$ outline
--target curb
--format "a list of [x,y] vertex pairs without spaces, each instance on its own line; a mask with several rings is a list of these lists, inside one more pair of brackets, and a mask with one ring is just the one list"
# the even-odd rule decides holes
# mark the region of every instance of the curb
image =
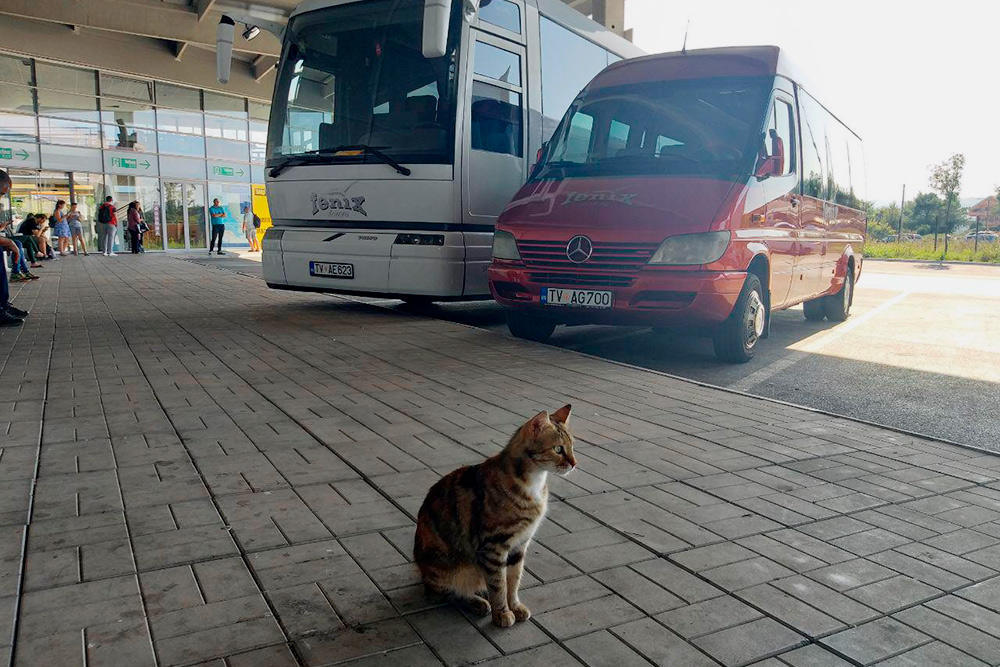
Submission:
[[995,267],[1000,268],[1000,264],[989,262],[975,262],[969,261],[947,260],[943,261],[937,260],[903,259],[905,258],[881,258],[865,257],[863,262],[881,262],[900,263],[923,264],[940,264],[957,265],[974,266]]

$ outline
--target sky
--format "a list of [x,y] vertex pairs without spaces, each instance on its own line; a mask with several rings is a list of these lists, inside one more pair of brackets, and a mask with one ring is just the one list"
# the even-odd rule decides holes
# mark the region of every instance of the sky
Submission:
[[929,192],[930,166],[961,152],[967,159],[961,191],[961,197],[987,197],[1000,185],[1000,41],[1000,3],[995,0],[951,0],[939,3],[905,2],[898,0],[836,0],[830,3],[813,0],[626,0],[626,27],[633,27],[635,45],[650,53],[680,50],[689,18],[688,48],[774,44],[786,50],[822,102],[864,140],[867,171],[867,198],[883,204],[899,200],[905,183],[908,201],[920,191]]

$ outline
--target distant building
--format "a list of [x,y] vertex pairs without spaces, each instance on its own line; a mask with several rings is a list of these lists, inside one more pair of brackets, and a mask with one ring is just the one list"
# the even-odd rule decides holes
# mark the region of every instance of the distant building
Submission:
[[1000,227],[1000,212],[998,212],[998,202],[997,197],[993,196],[981,200],[973,205],[968,207],[967,212],[968,216],[978,221],[982,230]]

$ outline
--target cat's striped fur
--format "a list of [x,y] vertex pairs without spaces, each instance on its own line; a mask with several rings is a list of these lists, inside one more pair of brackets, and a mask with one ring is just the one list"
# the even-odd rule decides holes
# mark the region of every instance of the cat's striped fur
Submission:
[[567,429],[572,406],[567,405],[550,416],[543,411],[519,428],[501,453],[479,464],[461,468],[448,474],[431,487],[419,511],[413,554],[428,593],[445,595],[480,615],[492,614],[493,622],[503,628],[528,619],[531,611],[519,601],[518,594],[525,552],[546,511],[548,494],[547,477],[549,473],[566,474],[576,466],[572,437]]

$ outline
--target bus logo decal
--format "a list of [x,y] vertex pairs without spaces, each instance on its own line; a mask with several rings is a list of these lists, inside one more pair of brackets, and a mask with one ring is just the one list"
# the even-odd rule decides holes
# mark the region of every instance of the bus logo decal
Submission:
[[333,211],[332,217],[346,217],[347,213],[351,211],[359,213],[363,216],[367,218],[367,213],[364,208],[366,198],[362,196],[348,197],[345,193],[341,192],[330,193],[322,196],[314,192],[310,195],[312,203],[312,213],[315,217],[320,211]]
[[569,260],[575,263],[583,263],[590,259],[593,253],[593,246],[591,240],[585,236],[580,235],[572,238],[567,244],[566,253]]

